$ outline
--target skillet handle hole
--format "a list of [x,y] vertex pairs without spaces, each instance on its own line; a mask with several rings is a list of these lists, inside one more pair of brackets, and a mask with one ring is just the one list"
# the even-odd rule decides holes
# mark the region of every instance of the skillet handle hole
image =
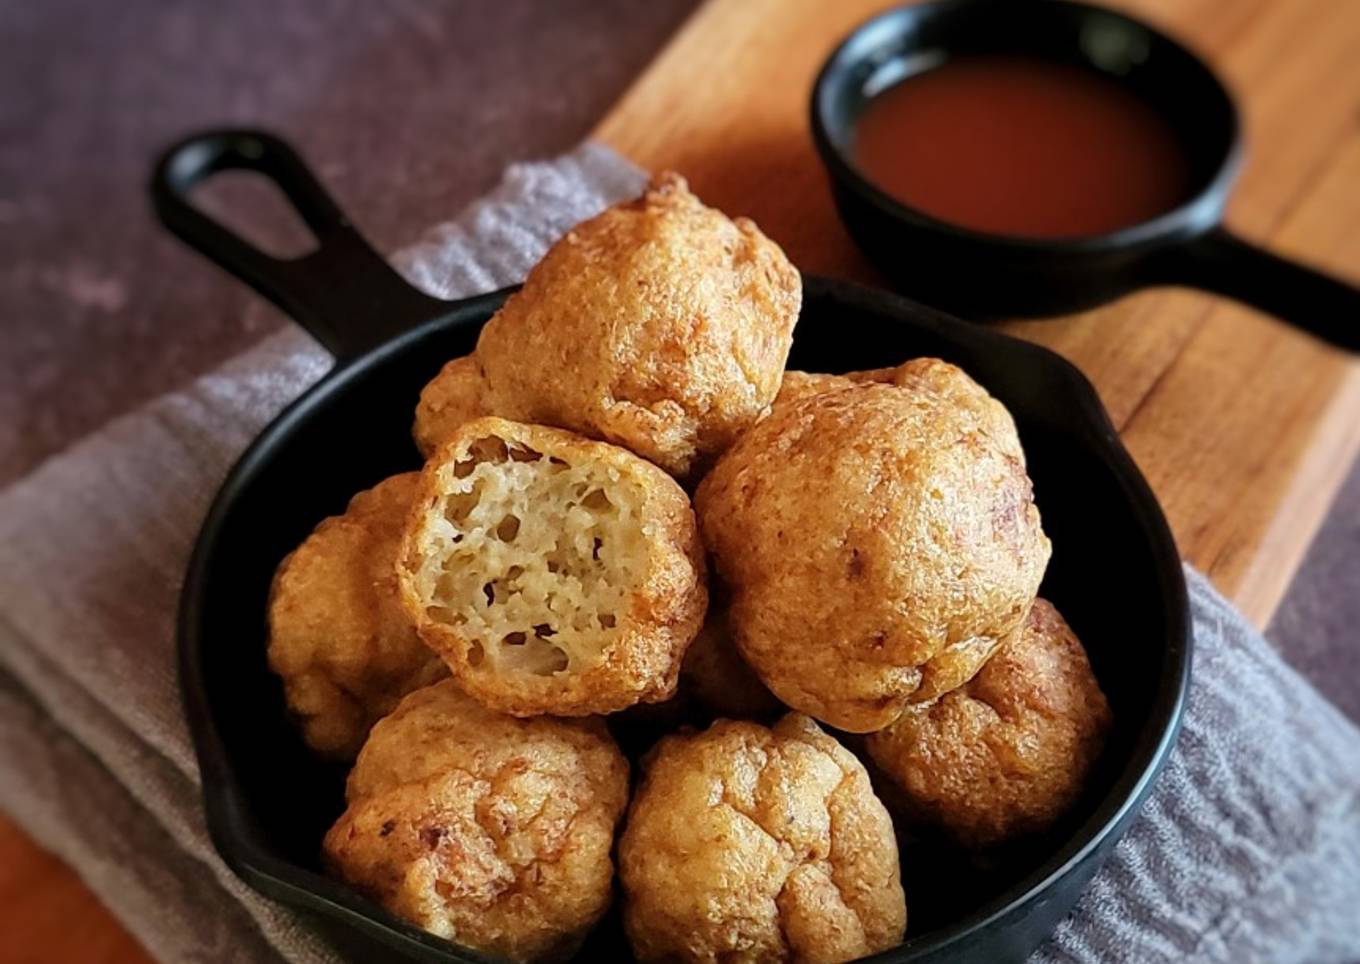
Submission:
[[282,260],[291,260],[307,256],[319,249],[319,241],[274,180],[258,172],[243,169],[222,171],[194,186],[188,196],[189,203],[206,216],[221,224],[248,243],[271,257]]

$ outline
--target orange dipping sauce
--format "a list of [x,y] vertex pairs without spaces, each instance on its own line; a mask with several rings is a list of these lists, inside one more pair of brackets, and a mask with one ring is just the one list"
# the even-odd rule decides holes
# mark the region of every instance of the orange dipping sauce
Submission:
[[903,203],[949,223],[983,232],[1035,238],[1074,238],[1103,234],[1142,222],[1172,209],[1188,198],[1190,183],[1187,163],[1173,130],[1163,117],[1134,93],[1093,69],[1021,56],[979,55],[958,58],[906,79],[873,97],[856,124],[853,158],[864,177]]

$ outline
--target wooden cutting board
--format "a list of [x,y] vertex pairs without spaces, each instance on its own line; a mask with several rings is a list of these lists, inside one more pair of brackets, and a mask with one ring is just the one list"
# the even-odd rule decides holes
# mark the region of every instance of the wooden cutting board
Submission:
[[[1266,316],[1197,292],[1159,288],[1077,316],[1007,324],[1006,329],[1060,352],[1088,373],[1165,508],[1184,556],[1208,574],[1260,626],[1276,607],[1360,445],[1360,364]],[[855,25],[891,3],[875,0],[708,0],[596,129],[595,136],[648,169],[673,168],[686,175],[699,196],[730,213],[751,215],[805,271],[877,281],[840,225],[808,133],[807,103],[814,76],[827,54]],[[1206,56],[1238,94],[1248,125],[1248,163],[1228,213],[1231,226],[1279,251],[1360,280],[1360,3],[1344,0],[1115,0],[1110,4],[1158,25]]]

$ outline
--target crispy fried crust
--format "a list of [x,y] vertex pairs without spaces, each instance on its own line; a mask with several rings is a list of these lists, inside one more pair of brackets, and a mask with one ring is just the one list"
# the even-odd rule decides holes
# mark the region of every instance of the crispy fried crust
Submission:
[[1046,828],[1069,807],[1080,791],[1103,746],[1111,720],[1110,710],[1079,641],[1051,604],[1039,598],[1025,623],[970,681],[931,704],[911,707],[890,727],[867,738],[868,753],[901,792],[907,815],[917,822],[942,828],[967,846],[981,847]]
[[355,496],[343,515],[327,519],[280,565],[274,577],[268,609],[270,666],[283,680],[287,702],[309,746],[327,756],[352,760],[375,721],[390,711],[405,694],[447,675],[440,658],[422,643],[400,601],[394,569],[403,528],[419,485],[418,473],[396,475]]
[[1033,601],[1050,553],[1023,465],[976,412],[937,392],[908,390],[893,385],[863,384],[802,398],[758,423],[722,458],[695,494],[703,536],[732,594],[730,628],[746,660],[781,701],[841,729],[864,733],[887,726],[910,702],[928,700],[962,683],[1021,622]]
[[637,959],[707,962],[846,961],[899,944],[907,919],[892,823],[858,760],[806,716],[791,713],[770,729],[748,722],[720,721],[703,733],[666,736],[649,755],[619,845],[619,872],[625,895],[624,922]]
[[707,604],[704,558],[689,500],[675,481],[655,466],[618,447],[559,430],[488,417],[465,423],[427,463],[403,545],[398,574],[404,602],[424,641],[440,653],[467,691],[490,707],[518,715],[611,713],[640,702],[662,702],[674,694],[683,654],[700,627]]
[[924,357],[910,360],[894,368],[849,373],[854,381],[887,383],[921,394],[930,394],[970,414],[1005,454],[1025,465],[1025,458],[1013,419],[1007,409],[961,369],[938,358]]
[[610,855],[615,825],[627,802],[628,765],[600,721],[520,720],[483,708],[449,680],[413,693],[374,728],[348,781],[346,811],[324,838],[323,853],[328,869],[395,913],[429,931],[470,948],[516,961],[559,960],[568,958],[610,903],[613,871]]
[[787,371],[773,408],[786,407],[804,398],[865,383],[891,384],[919,393],[929,393],[966,410],[974,416],[1003,451],[1025,464],[1025,458],[1012,417],[1006,408],[961,369],[938,358],[923,357],[910,360],[896,367],[850,372],[844,375]]
[[[747,219],[731,219],[699,202],[677,174],[657,177],[640,198],[609,209],[569,231],[531,271],[522,290],[511,297],[482,331],[475,355],[486,380],[482,396],[486,412],[522,421],[563,427],[628,448],[681,478],[694,477],[770,406],[778,390],[801,300],[801,278],[782,252]],[[417,417],[417,436],[428,440],[441,435],[423,406]]]
[[474,355],[454,359],[445,364],[438,375],[425,386],[421,392],[414,419],[413,438],[422,455],[427,457],[462,424],[489,413],[483,398],[483,380]]
[[780,389],[770,411],[777,412],[791,407],[796,403],[813,396],[852,387],[859,383],[851,374],[811,373],[795,370],[789,370],[784,373]]
[[779,712],[783,707],[745,661],[732,638],[728,625],[726,607],[718,607],[711,600],[708,614],[703,626],[687,651],[681,669],[681,690],[715,716],[736,719],[767,720]]

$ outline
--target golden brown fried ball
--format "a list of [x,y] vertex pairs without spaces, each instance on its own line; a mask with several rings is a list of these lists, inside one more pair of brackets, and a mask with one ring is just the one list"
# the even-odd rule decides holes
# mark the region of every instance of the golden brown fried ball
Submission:
[[686,652],[681,669],[681,690],[715,716],[739,719],[762,719],[775,716],[783,707],[741,656],[728,628],[726,607],[716,606],[710,601],[709,611],[702,628]]
[[892,823],[858,759],[803,714],[788,714],[771,729],[750,722],[720,721],[703,733],[666,736],[649,755],[619,845],[619,873],[625,895],[624,922],[637,959],[698,962],[847,961],[899,944],[907,918]]
[[286,698],[309,746],[327,756],[352,760],[374,722],[389,712],[403,696],[448,674],[441,660],[421,640],[399,597],[395,566],[403,528],[419,486],[419,473],[397,475],[354,497],[343,515],[326,519],[295,551],[283,560],[274,577],[268,609],[270,666],[283,678]]
[[464,689],[488,706],[521,716],[548,713],[571,716],[618,711],[639,702],[661,702],[674,695],[683,654],[701,626],[707,603],[704,558],[689,500],[679,485],[659,468],[625,450],[560,430],[487,417],[463,424],[426,465],[398,567],[404,601],[423,639],[445,659]]
[[454,359],[444,365],[439,374],[425,386],[420,395],[413,430],[413,438],[422,455],[427,457],[462,424],[475,418],[492,413],[487,410],[483,396],[483,380],[474,355]]
[[937,393],[909,391],[892,385],[865,384],[804,398],[759,422],[728,451],[698,489],[696,502],[704,538],[732,595],[729,623],[745,659],[781,701],[845,731],[868,732],[888,725],[910,702],[929,700],[963,683],[1023,619],[1038,589],[1050,552],[1024,468],[974,412]]
[[1003,404],[996,399],[961,369],[938,358],[924,357],[910,360],[894,368],[852,373],[848,376],[854,381],[887,383],[921,394],[932,394],[943,402],[963,409],[975,417],[981,427],[1004,452],[1024,465],[1025,459],[1013,418]]
[[787,371],[773,408],[785,407],[809,396],[865,383],[891,384],[919,393],[929,393],[969,411],[1005,452],[1025,464],[1025,458],[1012,417],[1006,408],[960,368],[937,358],[923,357],[910,360],[896,367],[850,372],[843,375]]
[[348,808],[326,836],[322,850],[328,868],[395,914],[457,944],[515,961],[562,960],[573,952],[610,903],[613,871],[610,855],[615,826],[627,802],[628,765],[600,721],[567,721],[544,717],[524,721],[485,709],[448,680],[409,695],[390,716],[376,724],[347,783]]
[[1079,641],[1052,605],[1041,598],[1035,602],[1025,623],[970,681],[931,704],[910,707],[892,726],[867,738],[868,753],[900,791],[907,813],[920,822],[943,828],[963,844],[976,847],[1043,830],[1073,803],[1102,749],[1111,720],[1109,708]]
[[[778,390],[801,300],[801,278],[782,252],[747,219],[732,219],[698,201],[678,175],[666,174],[653,181],[641,198],[613,207],[569,231],[531,271],[522,290],[511,297],[484,328],[474,356],[484,378],[479,402],[486,414],[563,427],[628,448],[681,478],[693,477],[768,409]],[[442,374],[426,391],[416,422],[416,440],[428,453],[454,419],[436,404],[445,395],[459,400],[450,410],[460,413],[474,393],[465,385],[471,368],[461,365]]]
[[789,370],[784,373],[780,389],[770,411],[775,412],[791,407],[793,404],[813,396],[852,387],[859,383],[851,374],[810,373],[796,370]]

